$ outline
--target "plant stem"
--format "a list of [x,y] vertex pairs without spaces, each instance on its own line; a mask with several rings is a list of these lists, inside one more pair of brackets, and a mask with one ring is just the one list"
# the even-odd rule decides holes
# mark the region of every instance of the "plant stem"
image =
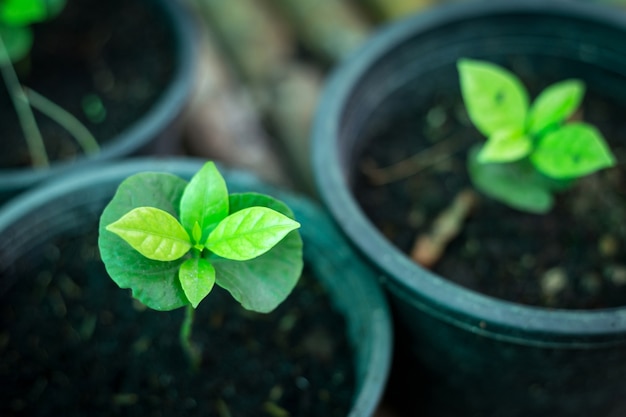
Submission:
[[29,100],[31,105],[55,121],[69,132],[76,140],[86,154],[94,154],[98,152],[100,148],[98,143],[94,137],[90,132],[78,119],[55,103],[40,94],[29,88],[23,88],[24,91]]
[[21,86],[14,68],[12,64],[2,37],[0,36],[0,67],[0,71],[16,112],[31,155],[33,166],[40,167],[45,167],[49,165],[49,160],[45,148],[43,139],[37,125],[35,117],[30,107],[29,100]]
[[198,371],[201,361],[201,351],[192,343],[191,336],[195,312],[195,311],[191,304],[187,304],[185,312],[185,317],[180,329],[180,343],[188,358],[190,363],[190,367],[193,372]]

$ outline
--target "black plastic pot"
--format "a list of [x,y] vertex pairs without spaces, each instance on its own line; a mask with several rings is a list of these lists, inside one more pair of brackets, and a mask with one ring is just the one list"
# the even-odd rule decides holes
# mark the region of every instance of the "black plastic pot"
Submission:
[[[190,98],[194,79],[196,36],[192,19],[178,2],[165,0],[150,0],[148,5],[158,18],[153,22],[166,28],[172,41],[174,54],[171,58],[174,67],[170,80],[156,100],[143,116],[119,132],[102,146],[100,152],[92,156],[81,155],[71,160],[53,161],[48,168],[34,169],[29,167],[0,169],[0,202],[51,177],[68,171],[73,168],[81,169],[100,161],[105,161],[140,153],[165,153],[181,147],[172,143],[174,138],[180,136],[182,129],[182,113]],[[60,74],[62,82],[71,82],[66,74]]]
[[[316,277],[329,293],[335,308],[344,315],[353,351],[356,387],[350,417],[373,416],[385,387],[391,358],[392,340],[390,314],[385,299],[372,270],[363,263],[336,229],[327,215],[311,201],[260,182],[258,178],[248,173],[221,170],[231,192],[255,191],[272,195],[289,205],[302,225],[301,232],[304,242],[305,260]],[[81,236],[84,231],[98,224],[101,211],[111,198],[120,182],[128,176],[143,171],[170,172],[188,179],[202,166],[203,160],[181,159],[139,159],[101,165],[77,175],[67,175],[20,196],[5,205],[0,212],[0,295],[11,286],[21,284],[12,279],[17,261],[27,259],[26,264],[35,267],[42,260],[31,255],[48,240],[61,234]],[[1,369],[0,373],[21,371],[18,358],[15,369]],[[8,398],[2,406],[6,411],[12,406]],[[105,276],[90,276],[92,280],[109,278]]]
[[[417,367],[424,370],[423,378],[412,376],[410,380],[392,382],[405,389],[408,415],[449,416],[618,416],[626,410],[626,307],[592,311],[553,310],[507,302],[468,290],[420,267],[387,240],[366,217],[352,191],[356,162],[371,129],[393,122],[398,114],[419,111],[422,99],[436,93],[459,91],[455,61],[462,56],[504,62],[512,55],[525,57],[523,68],[551,80],[580,76],[593,90],[626,104],[626,16],[625,11],[576,2],[505,1],[501,2],[472,2],[441,7],[393,24],[374,36],[333,74],[320,101],[312,135],[314,167],[319,193],[348,238],[383,271],[401,325],[397,335],[405,335]],[[396,368],[406,368],[410,365],[399,362]]]

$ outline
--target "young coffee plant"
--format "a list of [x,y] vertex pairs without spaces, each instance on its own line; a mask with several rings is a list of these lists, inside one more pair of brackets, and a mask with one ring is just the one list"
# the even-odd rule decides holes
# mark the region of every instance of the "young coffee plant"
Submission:
[[33,44],[33,32],[30,26],[35,23],[41,22],[53,18],[61,12],[65,5],[66,0],[1,0],[0,5],[0,72],[12,102],[30,152],[33,165],[38,167],[50,165],[42,136],[31,108],[35,108],[61,125],[74,137],[86,153],[96,153],[99,149],[99,145],[85,126],[75,117],[54,103],[38,93],[21,85],[13,64],[28,56]]
[[269,196],[255,193],[229,194],[226,183],[213,162],[207,162],[189,182],[171,174],[150,172],[133,175],[121,183],[115,195],[100,217],[99,243],[102,259],[109,274],[119,287],[131,289],[134,297],[149,308],[165,311],[186,307],[186,318],[181,327],[180,340],[194,367],[198,366],[200,358],[190,339],[194,310],[211,291],[215,284],[227,290],[246,309],[263,313],[270,312],[286,299],[298,281],[302,270],[302,241],[297,230],[300,226],[290,209],[283,203]]
[[601,134],[593,125],[580,121],[569,121],[581,104],[586,88],[582,81],[574,79],[565,80],[548,86],[530,103],[529,94],[518,77],[501,67],[489,62],[467,59],[462,59],[457,62],[463,99],[469,116],[474,125],[487,139],[485,143],[470,150],[468,165],[470,176],[475,186],[487,195],[518,209],[536,213],[544,213],[550,210],[554,203],[553,193],[570,187],[576,179],[615,164],[615,159]]

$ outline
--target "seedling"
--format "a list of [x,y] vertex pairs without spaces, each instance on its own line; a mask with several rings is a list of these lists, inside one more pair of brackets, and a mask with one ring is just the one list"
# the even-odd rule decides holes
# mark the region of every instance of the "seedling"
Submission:
[[614,165],[615,160],[602,135],[595,127],[585,122],[568,120],[573,116],[581,104],[585,91],[585,85],[581,80],[570,79],[552,84],[542,91],[530,105],[529,94],[517,76],[505,69],[489,62],[467,59],[462,59],[457,62],[463,99],[471,121],[487,139],[486,143],[471,149],[468,164],[470,176],[475,186],[484,193],[517,209],[538,213],[544,213],[550,210],[554,203],[553,193],[570,187],[575,179]]
[[163,311],[186,307],[186,315],[180,333],[181,344],[195,368],[199,365],[200,354],[191,342],[190,337],[195,307],[211,292],[215,284],[227,290],[246,309],[263,313],[270,312],[286,299],[296,284],[302,270],[302,241],[297,230],[300,226],[290,209],[283,203],[269,196],[255,193],[229,194],[226,184],[214,163],[208,161],[189,182],[171,174],[150,172],[135,174],[121,183],[114,197],[104,210],[100,219],[99,243],[102,259],[109,274],[120,288],[131,288],[133,297],[152,309]]
[[14,107],[31,155],[33,165],[38,167],[50,165],[42,136],[31,108],[35,108],[61,125],[74,137],[86,153],[95,153],[99,151],[99,145],[85,126],[76,118],[53,102],[36,92],[21,85],[13,65],[29,55],[33,42],[33,34],[30,24],[41,22],[54,17],[60,13],[65,5],[65,0],[5,0],[0,2],[0,72]]

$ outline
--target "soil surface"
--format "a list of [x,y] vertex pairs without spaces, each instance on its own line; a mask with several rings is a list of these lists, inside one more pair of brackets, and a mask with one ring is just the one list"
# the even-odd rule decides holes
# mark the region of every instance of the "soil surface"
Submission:
[[[183,317],[183,309],[167,312],[153,311],[134,301],[126,290],[120,290],[106,274],[97,250],[96,237],[93,233],[87,241],[80,237],[51,242],[18,267],[26,271],[9,290],[0,296],[0,415],[31,416],[99,416],[122,415],[145,416],[325,416],[347,416],[354,390],[353,356],[346,340],[344,320],[330,305],[326,293],[306,271],[292,295],[275,312],[265,315],[245,311],[224,291],[216,287],[197,309],[192,338],[203,353],[201,369],[193,374],[178,341],[178,333]],[[32,259],[45,259],[44,266],[33,270]]]
[[[46,97],[70,113],[84,124],[100,144],[106,143],[147,111],[171,77],[174,69],[172,36],[153,7],[146,8],[143,1],[107,0],[70,0],[60,15],[48,21],[34,25],[34,41],[30,56],[15,64],[15,68],[22,84]],[[17,168],[31,165],[29,152],[13,106],[4,84],[0,82],[0,120],[3,136],[0,158],[0,169]],[[84,153],[72,135],[54,121],[34,110],[50,161],[69,159]],[[99,98],[106,111],[87,117],[88,103],[95,97]]]
[[[618,166],[581,179],[573,188],[559,194],[554,209],[545,216],[520,212],[481,195],[476,191],[469,191],[471,201],[460,230],[446,247],[444,253],[431,268],[436,273],[463,286],[495,297],[531,305],[570,309],[590,309],[626,305],[626,180],[624,163],[626,159],[626,125],[624,121],[625,104],[588,91],[581,114],[586,121],[596,125],[606,138],[618,160]],[[440,214],[451,207],[456,197],[467,198],[468,190],[474,190],[466,170],[467,153],[471,146],[485,140],[470,124],[458,93],[437,92],[421,108],[408,104],[385,123],[379,122],[370,129],[370,138],[363,150],[355,177],[354,194],[372,222],[401,250],[409,254],[418,236],[429,233]]]

